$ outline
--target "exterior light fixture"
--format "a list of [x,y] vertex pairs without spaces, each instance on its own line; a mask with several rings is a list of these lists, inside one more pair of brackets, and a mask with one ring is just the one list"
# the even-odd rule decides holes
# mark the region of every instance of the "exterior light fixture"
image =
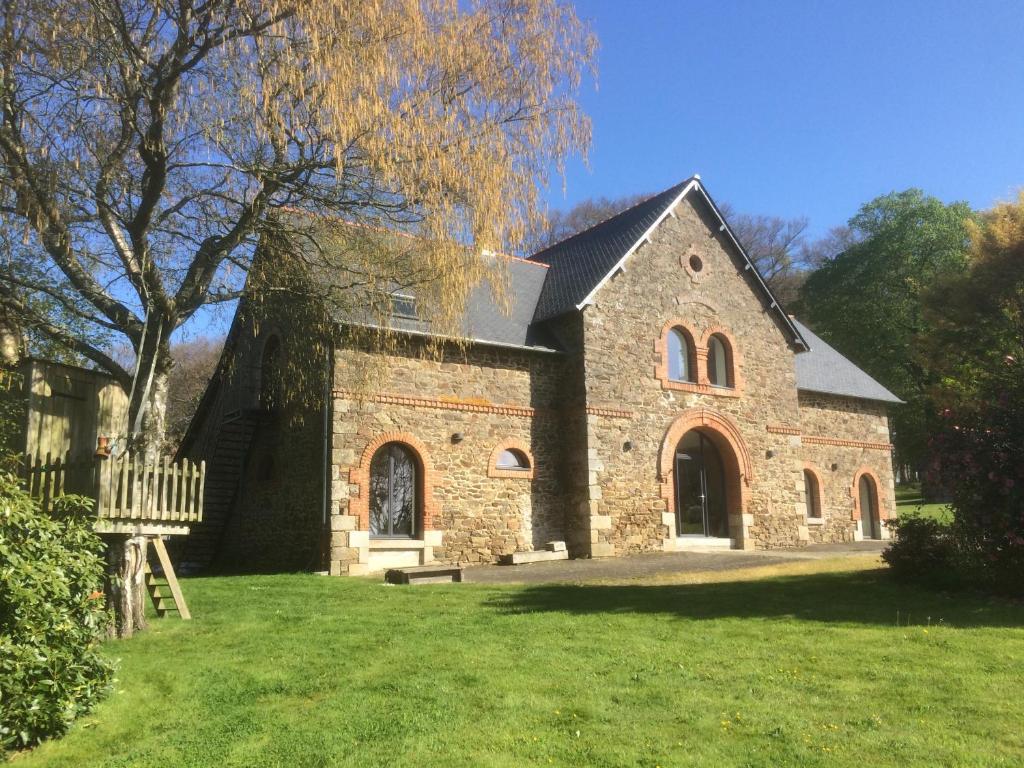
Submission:
[[633,449],[633,444],[631,440],[626,440],[622,446],[623,451],[627,452]]
[[451,434],[451,441],[454,445],[463,441],[464,437],[463,433],[459,432]]

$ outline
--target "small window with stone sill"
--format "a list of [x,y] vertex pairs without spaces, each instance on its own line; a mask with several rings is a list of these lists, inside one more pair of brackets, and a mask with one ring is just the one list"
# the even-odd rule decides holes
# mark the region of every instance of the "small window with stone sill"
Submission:
[[495,468],[500,470],[528,472],[531,468],[529,460],[523,452],[513,449],[504,449],[500,454],[495,464]]

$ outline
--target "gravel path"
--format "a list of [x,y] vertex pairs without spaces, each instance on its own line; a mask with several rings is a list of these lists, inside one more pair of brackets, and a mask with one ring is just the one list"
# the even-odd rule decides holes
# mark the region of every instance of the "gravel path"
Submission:
[[608,579],[625,580],[671,573],[727,570],[826,558],[878,556],[886,546],[887,542],[869,541],[856,543],[811,545],[802,549],[757,551],[726,550],[644,554],[613,558],[585,559],[545,562],[514,566],[486,565],[465,567],[464,581],[479,583],[516,583],[577,582]]

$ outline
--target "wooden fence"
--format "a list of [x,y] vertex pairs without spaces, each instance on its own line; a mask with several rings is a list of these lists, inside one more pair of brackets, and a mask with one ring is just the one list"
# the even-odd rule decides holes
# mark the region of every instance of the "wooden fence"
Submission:
[[185,459],[174,463],[166,457],[154,462],[126,454],[116,458],[72,459],[70,454],[54,459],[49,453],[45,458],[26,455],[22,463],[22,480],[31,495],[40,500],[45,510],[51,510],[55,499],[64,494],[79,494],[93,498],[95,514],[99,520],[153,524],[183,524],[202,521],[205,462],[192,463]]

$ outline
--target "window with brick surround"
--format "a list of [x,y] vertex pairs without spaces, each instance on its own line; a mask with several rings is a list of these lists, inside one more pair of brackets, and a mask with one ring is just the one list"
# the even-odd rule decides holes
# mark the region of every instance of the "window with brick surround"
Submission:
[[722,334],[714,333],[708,340],[707,374],[709,383],[713,386],[730,388],[734,386],[733,357],[731,346],[726,338]]
[[696,351],[693,339],[685,329],[678,327],[670,329],[667,340],[668,372],[668,377],[671,381],[684,382],[696,382]]
[[500,453],[495,465],[496,468],[502,470],[513,470],[528,471],[530,467],[529,461],[523,452],[513,449],[506,449]]
[[821,506],[821,490],[819,482],[814,473],[808,469],[804,469],[803,474],[804,478],[806,513],[806,517],[810,519],[819,519],[822,517]]

